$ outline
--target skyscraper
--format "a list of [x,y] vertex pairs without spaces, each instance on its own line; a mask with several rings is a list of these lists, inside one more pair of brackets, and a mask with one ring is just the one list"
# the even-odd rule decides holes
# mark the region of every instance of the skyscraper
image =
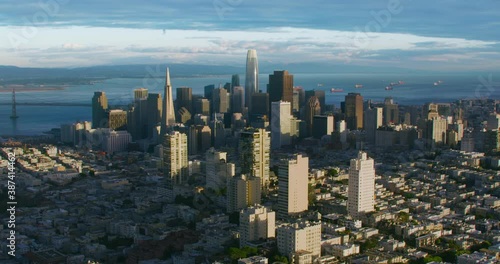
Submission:
[[363,97],[358,93],[349,93],[345,98],[345,113],[347,125],[347,128],[351,130],[363,129]]
[[392,97],[385,98],[383,112],[384,110],[384,124],[386,125],[395,124],[399,124],[399,111],[398,104],[394,104]]
[[423,118],[426,120],[430,120],[439,116],[438,111],[438,105],[434,103],[426,103],[422,109]]
[[148,127],[147,129],[149,138],[152,138],[153,136],[154,129],[161,123],[162,111],[162,99],[161,94],[157,93],[150,93],[149,95],[148,93],[147,105]]
[[439,116],[430,119],[425,122],[425,131],[424,136],[427,141],[427,145],[430,147],[434,147],[437,144],[444,144],[446,141],[446,132],[448,127],[448,123],[447,120]]
[[273,102],[271,105],[271,113],[272,117],[271,122],[271,145],[273,149],[277,149],[282,146],[291,144],[291,122],[292,117],[290,113],[291,103],[289,102],[280,101],[278,102]]
[[281,160],[278,173],[278,182],[279,186],[278,193],[278,216],[281,218],[285,218],[292,214],[302,213],[308,210],[308,177],[309,161],[308,157],[304,157],[299,154],[297,154],[292,157]]
[[[163,147],[163,163],[164,175],[166,182],[166,187],[170,194],[173,194],[173,189],[174,185],[183,183],[187,181],[188,173],[188,153],[187,138],[186,134],[181,133],[177,131],[172,131],[164,136]],[[173,196],[168,197],[173,199]]]
[[240,86],[240,78],[238,74],[233,74],[232,77],[231,82],[231,86],[230,93],[232,94],[234,91],[234,87]]
[[235,164],[227,162],[227,153],[216,151],[213,147],[207,151],[205,156],[206,180],[206,187],[217,191],[226,187],[228,179],[232,178],[235,174]]
[[94,92],[94,95],[92,99],[92,128],[103,128],[108,127],[108,122],[106,113],[108,109],[108,101],[105,92],[101,91],[96,91],[98,92]]
[[147,99],[148,95],[148,89],[144,88],[139,88],[134,90],[134,100]]
[[266,190],[269,183],[270,155],[270,132],[268,132],[263,129],[248,129],[240,133],[239,149],[241,172],[245,174],[260,178],[262,188]]
[[123,110],[117,109],[113,109],[115,110],[111,110],[108,112],[109,128],[113,130],[126,130],[127,126],[127,112]]
[[204,86],[204,97],[208,99],[211,99],[212,97],[212,92],[215,88],[215,85],[211,84],[212,85],[208,85]]
[[226,89],[222,88],[217,88],[212,91],[212,108],[213,108],[212,112],[215,113],[224,113],[228,112],[229,106],[228,94]]
[[130,128],[129,130],[135,140],[138,139],[148,138],[148,111],[147,106],[148,90],[144,88],[134,89],[134,113],[133,111],[134,116],[132,119],[134,123],[129,123]]
[[164,135],[166,134],[168,129],[171,125],[175,124],[175,114],[173,101],[172,88],[170,80],[169,68],[167,66],[166,73],[166,78],[164,90],[164,96],[162,112],[163,116],[162,117],[162,121],[161,134]]
[[375,143],[376,130],[383,124],[383,108],[379,107],[375,108],[370,108],[365,111],[364,116],[364,128],[366,132],[366,141],[371,144]]
[[321,113],[321,108],[319,100],[316,96],[311,96],[313,97],[310,97],[305,106],[304,112],[305,112],[304,120],[305,120],[307,127],[307,136],[312,136],[314,116],[322,114]]
[[259,73],[258,66],[257,51],[252,49],[253,50],[248,50],[247,55],[246,67],[245,88],[245,106],[248,107],[248,111],[251,112],[251,102],[252,94],[259,92],[258,85],[259,85],[258,74]]
[[261,192],[260,179],[257,177],[248,176],[243,174],[228,179],[227,186],[227,213],[235,212],[253,205],[261,203]]
[[239,86],[234,86],[236,87],[232,87],[231,102],[231,111],[234,113],[243,113],[244,103],[244,91],[243,87]]
[[359,218],[362,214],[374,211],[375,177],[374,160],[368,157],[365,152],[359,152],[357,159],[351,159],[350,163],[348,187],[348,195],[347,208],[348,214],[355,218]]
[[179,87],[177,88],[176,97],[177,109],[179,109],[183,107],[187,109],[192,115],[193,113],[193,109],[192,92],[192,88],[188,87]]
[[268,93],[254,93],[252,96],[252,112],[249,112],[250,120],[255,120],[255,118],[261,117],[265,115],[267,116],[269,113],[269,105],[270,107],[269,101],[269,97]]
[[321,111],[324,112],[326,108],[325,90],[309,90],[307,91],[305,91],[305,99],[306,103],[308,101],[310,97],[315,96],[318,98],[321,107]]
[[312,136],[315,138],[320,139],[324,136],[326,135],[331,136],[333,132],[335,127],[335,123],[334,116],[332,115],[317,115],[313,117],[313,126],[314,128],[312,132]]
[[271,107],[270,105],[272,102],[281,101],[291,102],[293,105],[293,75],[291,75],[286,71],[274,71],[274,74],[269,75],[269,84],[268,88],[269,98],[269,108]]

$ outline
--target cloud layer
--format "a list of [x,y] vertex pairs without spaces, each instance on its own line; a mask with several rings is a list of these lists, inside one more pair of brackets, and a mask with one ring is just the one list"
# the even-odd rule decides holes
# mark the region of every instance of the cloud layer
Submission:
[[405,0],[370,1],[312,1],[305,3],[294,1],[205,0],[179,1],[149,1],[145,3],[130,0],[118,1],[78,1],[70,0],[14,1],[8,0],[0,2],[0,34],[4,38],[0,45],[0,64],[40,67],[81,66],[128,63],[182,62],[220,64],[241,64],[245,57],[246,49],[253,48],[258,49],[260,60],[276,63],[289,63],[312,62],[363,65],[385,65],[410,67],[417,69],[458,70],[487,70],[500,66],[500,31],[496,29],[500,24],[499,1],[485,1],[465,2],[450,0],[435,2],[428,0],[417,1]]

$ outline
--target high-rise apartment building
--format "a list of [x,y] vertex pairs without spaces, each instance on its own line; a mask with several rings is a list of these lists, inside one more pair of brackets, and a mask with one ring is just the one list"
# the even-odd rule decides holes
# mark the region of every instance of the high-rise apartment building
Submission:
[[[285,224],[277,228],[277,241],[279,253],[287,257],[295,263],[315,263],[314,260],[321,256],[321,222],[299,221],[301,222]],[[303,256],[307,259],[302,259],[301,256]],[[296,261],[300,258],[303,261]]]
[[291,102],[278,101],[271,104],[271,113],[272,117],[271,122],[271,146],[273,149],[277,149],[283,146],[291,144],[291,129],[292,115],[290,114],[291,110]]
[[227,162],[227,153],[225,152],[216,151],[213,147],[207,151],[205,156],[206,188],[209,188],[213,190],[219,190],[225,188],[227,184],[227,180],[231,178],[235,175],[235,164]]
[[240,213],[239,229],[240,237],[240,248],[247,246],[251,246],[250,242],[259,241],[257,240],[263,239],[274,238],[276,230],[275,221],[275,212],[270,210],[263,206],[259,205],[255,205],[242,210]]
[[110,129],[107,129],[102,135],[102,149],[109,154],[113,154],[113,153],[122,151],[126,151],[130,142],[132,141],[132,138],[130,134],[126,131],[114,131]]
[[[187,181],[188,173],[188,154],[187,135],[176,131],[172,131],[164,136],[163,141],[163,163],[164,175],[166,182],[167,190],[173,193],[173,189],[175,184],[181,184]],[[168,198],[174,198],[173,196]]]
[[375,195],[375,175],[374,160],[368,157],[366,152],[359,152],[357,159],[351,159],[349,171],[348,194],[347,208],[348,214],[355,218],[359,218],[362,214],[374,211]]
[[227,184],[227,209],[226,207],[228,213],[235,212],[253,205],[261,203],[261,190],[260,179],[256,177],[248,176],[242,174],[228,179]]
[[241,172],[251,176],[258,177],[261,181],[261,185],[264,190],[266,190],[269,183],[270,157],[270,133],[263,129],[256,129],[250,128],[240,132],[239,149]]
[[426,123],[425,131],[424,135],[428,146],[433,147],[437,144],[444,144],[446,141],[446,132],[448,128],[448,121],[444,118],[438,116],[427,120]]
[[279,186],[278,193],[278,214],[279,218],[286,218],[291,215],[302,213],[308,210],[308,179],[309,159],[299,154],[281,160],[278,173],[278,182]]

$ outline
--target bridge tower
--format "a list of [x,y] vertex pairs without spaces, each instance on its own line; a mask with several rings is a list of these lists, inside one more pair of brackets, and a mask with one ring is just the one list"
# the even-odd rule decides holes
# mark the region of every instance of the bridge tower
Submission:
[[12,112],[10,118],[13,119],[17,119],[19,116],[18,117],[16,107],[15,92],[15,88],[13,88],[12,93]]

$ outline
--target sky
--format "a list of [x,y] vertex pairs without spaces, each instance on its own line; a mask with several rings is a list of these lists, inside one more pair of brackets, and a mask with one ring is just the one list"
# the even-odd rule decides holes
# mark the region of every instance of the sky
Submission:
[[275,0],[271,1],[251,0],[157,0],[141,1],[123,0],[119,1],[75,0],[1,0],[0,5],[0,65],[10,65],[26,67],[74,67],[102,65],[181,63],[238,66],[244,66],[247,49],[257,49],[259,63],[281,64],[314,63],[325,65],[344,65],[382,67],[395,67],[419,70],[446,71],[491,71],[500,69],[500,0],[463,1],[459,0],[325,0],[295,1]]

